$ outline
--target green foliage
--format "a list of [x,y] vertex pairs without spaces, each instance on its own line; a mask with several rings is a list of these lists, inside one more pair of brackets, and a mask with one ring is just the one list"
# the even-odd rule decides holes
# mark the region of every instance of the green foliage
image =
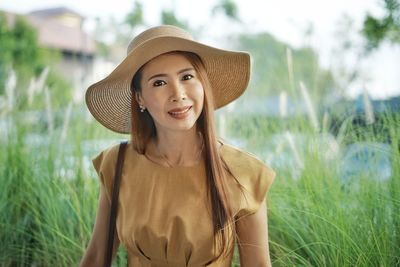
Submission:
[[365,19],[362,31],[362,33],[367,40],[367,50],[375,49],[379,47],[380,43],[386,40],[394,44],[400,44],[400,4],[399,0],[383,0],[384,4],[385,14],[382,18],[377,18],[372,16],[368,14]]
[[143,12],[143,6],[139,1],[135,1],[133,9],[129,12],[127,14],[125,17],[125,18],[124,22],[132,28],[130,29],[133,29],[139,25],[141,25],[144,23]]
[[[23,17],[17,16],[14,24],[9,26],[3,13],[0,13],[0,94],[4,94],[5,83],[10,75],[11,68],[16,72],[17,80],[17,88],[20,88],[15,92],[17,96],[16,109],[22,110],[33,108],[45,108],[36,104],[28,105],[27,92],[29,84],[32,78],[40,75],[46,66],[52,66],[60,60],[60,54],[54,50],[44,48],[39,45],[36,31],[31,25],[27,23]],[[69,102],[72,98],[71,85],[58,74],[51,69],[45,84],[50,88],[54,106],[52,108],[57,108]],[[44,97],[43,94],[36,97]],[[39,102],[44,103],[41,99]]]
[[[296,96],[296,88],[301,80],[307,85],[315,99],[319,100],[324,96],[329,93],[334,84],[332,74],[328,71],[321,68],[318,63],[318,57],[314,51],[310,48],[293,49],[288,45],[277,40],[268,33],[261,33],[257,34],[242,34],[233,42],[237,43],[238,50],[245,50],[250,52],[253,58],[252,73],[252,77],[250,85],[251,95],[258,97],[272,95],[276,95],[284,90]],[[288,64],[287,49],[290,48],[292,56],[291,61],[293,66],[290,71]],[[289,72],[293,72],[293,80],[289,79]]]
[[162,10],[161,15],[161,23],[163,24],[174,25],[181,28],[186,29],[188,29],[188,23],[177,18],[175,14],[174,10]]
[[96,43],[96,54],[101,57],[106,58],[110,55],[109,48],[109,46],[105,43],[101,41],[97,40]]
[[72,91],[71,84],[62,78],[61,75],[56,72],[52,71],[50,71],[47,81],[47,85],[53,90],[50,91],[51,95],[52,108],[58,109],[64,106],[65,106],[72,101],[73,89]]
[[[299,181],[292,181],[287,177],[280,176],[276,181],[269,197],[270,208],[269,221],[272,259],[274,259],[273,266],[394,266],[398,266],[400,259],[398,254],[399,248],[399,237],[397,229],[399,217],[398,213],[400,208],[399,202],[400,196],[399,191],[395,189],[395,196],[389,193],[393,187],[399,188],[398,172],[389,183],[380,183],[361,177],[344,188],[337,178],[336,171],[329,166],[324,166],[315,158],[310,157],[306,164],[306,170]],[[395,163],[400,164],[398,157]]]
[[37,41],[37,34],[33,27],[28,24],[21,17],[17,17],[16,23],[13,27],[12,31],[14,42],[12,53],[13,59],[13,67],[19,72],[25,73],[28,75],[33,74],[37,75],[43,67],[42,60],[43,55]]
[[7,22],[5,15],[0,12],[0,63],[0,93],[4,93],[4,83],[9,74],[10,67],[17,72],[19,78],[17,82],[21,85],[26,85],[27,79],[39,73],[44,68],[45,62],[45,52],[38,44],[36,31],[21,17],[17,16],[14,24],[11,28]]
[[[329,161],[323,158],[331,153],[323,146],[310,146],[300,142],[294,142],[305,166],[298,166],[290,161],[294,154],[281,149],[282,144],[269,142],[275,136],[286,132],[302,134],[315,141],[321,138],[321,132],[316,133],[305,116],[298,115],[287,119],[244,114],[230,115],[226,117],[227,138],[246,140],[245,148],[263,159],[268,158],[268,154],[273,153],[278,157],[283,154],[282,159],[287,163],[285,167],[271,166],[278,172],[268,196],[268,219],[271,257],[273,266],[389,266],[399,266],[400,235],[398,231],[400,219],[400,156],[399,150],[400,114],[393,112],[379,114],[379,124],[365,125],[350,124],[344,121],[336,139],[342,149],[348,144],[362,142],[385,142],[390,144],[390,151],[392,172],[389,180],[381,181],[379,177],[372,177],[362,173],[345,183],[341,178],[341,170],[345,163],[341,154]],[[299,178],[293,177],[292,173],[299,173]],[[235,259],[239,260],[236,252]],[[300,150],[304,147],[305,151]]]
[[[22,111],[15,108],[8,112],[5,117],[0,117],[2,135],[0,142],[0,148],[3,152],[0,156],[0,204],[0,257],[0,266],[77,266],[91,234],[97,206],[98,192],[98,182],[95,178],[94,172],[87,172],[84,167],[82,141],[97,135],[110,138],[118,138],[118,136],[98,127],[93,121],[86,123],[82,117],[83,107],[72,106],[73,115],[69,116],[65,108],[57,107],[54,112],[47,114],[44,110],[34,111]],[[118,266],[127,266],[122,249],[119,254]],[[38,106],[45,106],[45,99],[39,97],[36,101]],[[52,133],[48,127],[49,119],[54,121]],[[53,78],[48,78],[50,85]]]
[[212,9],[212,13],[215,14],[219,12],[223,13],[225,16],[231,19],[238,21],[240,21],[239,15],[238,12],[238,8],[234,1],[230,0],[220,0],[216,6]]
[[[3,266],[26,266],[34,264],[41,266],[77,266],[77,260],[82,251],[82,240],[78,237],[86,235],[90,232],[90,225],[83,223],[95,214],[95,207],[91,204],[97,200],[97,193],[95,189],[97,184],[94,180],[83,180],[80,174],[81,168],[78,161],[76,166],[77,174],[74,180],[61,179],[59,170],[55,165],[60,159],[55,156],[58,149],[55,139],[50,140],[50,146],[42,145],[38,154],[35,146],[25,144],[25,139],[31,131],[20,124],[10,135],[9,143],[1,142],[0,146],[2,150],[1,160],[0,179],[4,186],[1,187],[1,194],[2,203],[8,204],[1,206],[1,228],[3,229],[0,233],[0,261]],[[9,117],[14,123],[18,123],[18,117],[13,116]]]
[[5,18],[0,12],[0,52],[1,50],[0,57],[0,94],[4,94],[4,81],[5,81],[7,77],[9,72],[10,64],[12,61],[13,55],[12,51],[13,51],[14,40],[12,34],[9,30],[5,20]]

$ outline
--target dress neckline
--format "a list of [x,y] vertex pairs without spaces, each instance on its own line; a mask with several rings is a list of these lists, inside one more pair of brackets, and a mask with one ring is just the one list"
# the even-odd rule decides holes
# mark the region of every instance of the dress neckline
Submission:
[[157,168],[165,170],[179,170],[190,169],[194,169],[204,164],[204,160],[202,159],[200,160],[196,163],[192,165],[184,166],[186,165],[178,165],[170,167],[171,166],[165,166],[154,161],[147,157],[146,154],[139,154],[139,156],[143,158],[144,161],[155,168]]
[[[180,165],[169,167],[170,166],[165,166],[154,161],[147,157],[145,153],[144,154],[140,154],[135,151],[142,159],[145,162],[149,165],[155,168],[161,169],[165,171],[185,170],[189,170],[193,169],[193,170],[204,166],[205,164],[204,158],[203,158],[196,163],[192,165],[184,166],[186,165]],[[218,140],[217,142],[220,143],[219,150],[220,154],[223,149],[224,144],[222,141]]]

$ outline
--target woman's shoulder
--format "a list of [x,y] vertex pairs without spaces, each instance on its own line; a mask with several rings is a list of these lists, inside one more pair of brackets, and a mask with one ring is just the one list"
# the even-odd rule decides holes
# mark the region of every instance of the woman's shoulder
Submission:
[[[233,178],[227,180],[230,181],[233,206],[235,206],[235,213],[237,218],[254,213],[258,210],[275,178],[275,171],[273,170],[256,156],[248,152],[228,144],[223,144],[221,148],[221,155],[226,165],[229,175],[227,176]],[[239,183],[239,187],[235,186]],[[236,181],[233,184],[232,181]]]
[[226,143],[223,143],[221,147],[221,155],[224,161],[227,163],[229,168],[240,168],[246,170],[250,170],[259,171],[265,168],[273,172],[273,170],[268,166],[260,159],[255,155],[249,152]]
[[106,157],[111,157],[115,156],[118,152],[119,147],[119,143],[114,143],[110,145],[109,146],[104,148],[98,152],[99,156],[100,154]]
[[248,152],[236,147],[224,143],[221,148],[221,156],[226,165],[228,171],[233,177],[236,181],[243,185],[247,185],[252,186],[259,184],[260,182],[264,183],[269,186],[274,180],[276,175],[275,171],[256,156]]
[[118,153],[119,148],[119,144],[113,144],[98,152],[97,155],[93,158],[93,162],[95,166],[95,168],[98,167],[106,162],[110,162],[115,161],[116,158]]
[[[108,198],[110,199],[113,179],[115,172],[116,165],[120,143],[116,143],[111,145],[110,145],[104,149],[99,152],[92,160],[93,165],[96,171],[101,182],[105,187]],[[127,151],[130,147],[132,145],[128,142]]]
[[[94,167],[98,174],[101,170],[105,171],[108,171],[113,172],[115,164],[116,164],[118,153],[120,147],[120,143],[114,143],[105,148],[99,152],[97,154],[92,160]],[[132,145],[130,141],[129,141],[127,145],[127,149],[125,150],[130,150],[132,149]]]

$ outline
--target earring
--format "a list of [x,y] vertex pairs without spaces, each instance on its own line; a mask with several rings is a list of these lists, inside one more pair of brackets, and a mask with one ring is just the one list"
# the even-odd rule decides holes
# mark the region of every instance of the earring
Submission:
[[139,108],[140,108],[140,112],[143,113],[146,109],[144,106],[140,105]]

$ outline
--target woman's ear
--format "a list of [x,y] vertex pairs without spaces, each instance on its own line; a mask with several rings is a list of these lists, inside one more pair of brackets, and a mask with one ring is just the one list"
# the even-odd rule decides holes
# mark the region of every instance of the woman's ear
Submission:
[[135,93],[135,98],[139,106],[139,109],[142,114],[146,109],[145,104],[144,106],[144,101],[141,94],[138,92]]
[[135,92],[135,98],[139,106],[143,106],[144,104],[143,98],[142,97],[140,93],[139,92]]

